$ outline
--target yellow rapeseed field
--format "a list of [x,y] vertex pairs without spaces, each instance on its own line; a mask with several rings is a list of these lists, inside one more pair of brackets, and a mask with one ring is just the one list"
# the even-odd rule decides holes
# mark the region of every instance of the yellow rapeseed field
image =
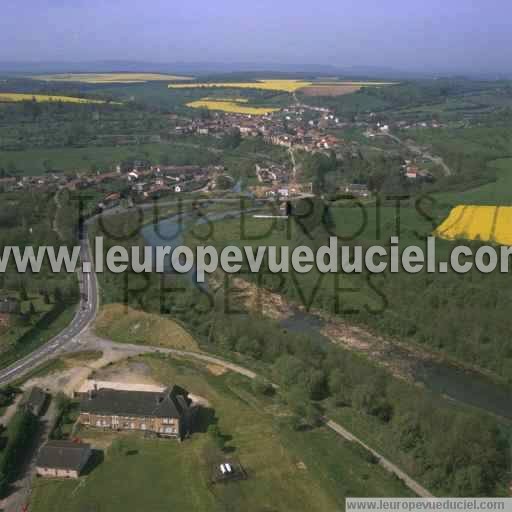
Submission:
[[282,79],[273,80],[271,79],[263,79],[253,82],[238,82],[200,83],[170,84],[169,88],[175,89],[196,88],[225,88],[248,89],[254,89],[280,91],[291,93],[295,92],[300,89],[306,89],[309,87],[323,87],[344,86],[357,88],[369,86],[382,86],[393,85],[393,82],[354,82],[348,81],[314,82],[298,80]]
[[142,83],[150,81],[171,81],[192,80],[192,77],[178,76],[165,74],[151,73],[69,73],[67,74],[60,74],[38,75],[29,77],[37,80],[63,82],[79,82],[95,84],[108,83]]
[[225,100],[218,101],[210,100],[206,99],[194,101],[186,104],[186,106],[193,108],[205,108],[209,110],[216,110],[231,113],[235,113],[251,115],[263,115],[280,110],[278,108],[262,107],[254,107],[246,106],[245,102]]
[[442,238],[451,240],[461,238],[473,240],[489,241],[504,245],[512,245],[512,207],[508,206],[487,206],[459,205],[452,209],[449,215],[436,229],[434,234]]
[[202,83],[170,84],[169,88],[175,89],[194,88],[225,88],[248,89],[270,90],[277,91],[282,91],[291,93],[296,91],[299,89],[312,85],[312,82],[297,80],[260,80],[253,82],[240,82]]
[[34,100],[38,102],[53,102],[80,103],[86,104],[88,103],[101,104],[105,103],[104,101],[73,97],[55,95],[55,96],[48,95],[16,93],[0,93],[0,102],[13,102],[30,101]]

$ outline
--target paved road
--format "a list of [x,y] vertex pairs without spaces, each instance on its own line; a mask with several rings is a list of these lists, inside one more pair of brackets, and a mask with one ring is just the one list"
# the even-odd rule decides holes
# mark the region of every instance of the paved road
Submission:
[[[76,336],[84,332],[90,325],[96,317],[98,306],[98,289],[96,275],[93,273],[84,273],[79,269],[80,293],[81,297],[80,302],[72,322],[62,331],[56,336],[34,351],[16,362],[0,371],[0,385],[4,385],[21,377],[37,366],[55,355],[65,347],[68,343],[75,342]],[[81,261],[90,263],[92,269],[91,255],[87,235],[81,242]]]

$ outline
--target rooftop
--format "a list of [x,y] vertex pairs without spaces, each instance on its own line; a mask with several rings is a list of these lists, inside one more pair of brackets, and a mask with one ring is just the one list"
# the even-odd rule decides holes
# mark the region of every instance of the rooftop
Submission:
[[79,471],[82,467],[86,455],[90,450],[90,445],[83,443],[76,443],[69,441],[53,440],[46,443],[40,450],[37,460],[37,467],[53,468]]
[[104,415],[167,418],[181,418],[183,411],[183,400],[179,400],[180,397],[185,398],[184,394],[176,386],[171,389],[161,392],[132,391],[104,388],[92,391],[88,397],[81,400],[80,406],[81,412]]
[[46,401],[47,397],[46,393],[42,389],[38,387],[33,387],[30,391],[26,396],[24,403],[28,407],[37,409],[43,407]]

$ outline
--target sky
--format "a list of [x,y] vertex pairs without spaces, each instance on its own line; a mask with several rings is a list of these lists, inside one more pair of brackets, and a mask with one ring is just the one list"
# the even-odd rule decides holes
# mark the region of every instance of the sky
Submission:
[[358,66],[372,66],[414,71],[453,72],[512,72],[512,32],[511,28],[512,2],[508,0],[215,0],[26,0],[1,0],[0,25],[0,62],[57,61],[75,62],[118,60],[166,63],[183,62],[318,64],[327,64],[342,68]]

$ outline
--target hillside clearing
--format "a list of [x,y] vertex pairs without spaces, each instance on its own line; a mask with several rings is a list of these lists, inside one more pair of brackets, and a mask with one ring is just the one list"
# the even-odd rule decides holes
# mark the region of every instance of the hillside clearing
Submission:
[[173,320],[153,314],[145,313],[120,304],[111,304],[103,306],[96,321],[95,328],[97,334],[117,342],[166,347],[194,351],[198,351],[199,347],[194,339],[186,330]]

